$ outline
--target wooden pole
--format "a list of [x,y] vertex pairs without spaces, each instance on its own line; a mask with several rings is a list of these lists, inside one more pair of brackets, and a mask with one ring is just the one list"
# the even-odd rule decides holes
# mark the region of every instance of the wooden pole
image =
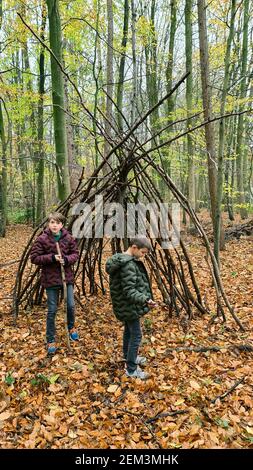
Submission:
[[[63,284],[63,288],[64,308],[64,312],[65,328],[67,343],[68,350],[70,350],[70,343],[68,327],[67,312],[67,287],[65,274],[64,265],[61,263],[60,262],[62,280]],[[59,244],[60,243],[56,242],[57,253],[62,257],[60,249]]]

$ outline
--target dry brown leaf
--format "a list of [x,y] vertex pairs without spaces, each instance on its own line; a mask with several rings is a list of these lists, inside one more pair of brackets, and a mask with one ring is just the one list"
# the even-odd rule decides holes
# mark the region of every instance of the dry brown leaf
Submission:
[[5,411],[1,413],[0,416],[0,421],[4,421],[10,418],[11,414],[10,411]]
[[119,386],[120,385],[114,384],[112,385],[111,385],[107,388],[107,392],[112,393],[114,393],[118,390]]
[[196,390],[200,390],[201,386],[194,380],[190,380],[190,382],[189,382],[192,388],[194,388]]

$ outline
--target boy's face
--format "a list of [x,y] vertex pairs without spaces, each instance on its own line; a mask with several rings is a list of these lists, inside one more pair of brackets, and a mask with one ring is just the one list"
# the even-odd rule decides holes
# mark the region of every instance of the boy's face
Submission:
[[138,259],[143,257],[149,252],[148,248],[139,248],[135,245],[132,245],[131,250],[132,248],[132,255]]
[[57,234],[62,228],[63,226],[62,222],[59,222],[54,219],[50,219],[48,225],[49,228],[53,234]]

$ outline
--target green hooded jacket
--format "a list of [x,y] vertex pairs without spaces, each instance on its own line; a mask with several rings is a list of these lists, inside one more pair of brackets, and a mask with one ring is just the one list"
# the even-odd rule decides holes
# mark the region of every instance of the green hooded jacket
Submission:
[[113,308],[115,316],[121,321],[132,321],[147,313],[151,309],[146,305],[146,301],[153,298],[151,286],[149,280],[148,274],[143,262],[132,256],[120,253],[117,253],[107,260],[106,265],[106,271],[109,275],[110,279],[110,291]]

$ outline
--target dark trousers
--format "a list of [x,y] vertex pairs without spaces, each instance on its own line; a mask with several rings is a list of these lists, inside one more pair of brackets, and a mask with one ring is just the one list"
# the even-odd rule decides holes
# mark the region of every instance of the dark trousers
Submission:
[[[55,320],[57,309],[58,300],[58,296],[60,291],[60,287],[59,289],[46,289],[47,295],[47,302],[48,310],[47,317],[46,334],[46,338],[48,343],[55,342]],[[68,283],[67,288],[67,309],[68,329],[70,330],[74,327],[75,319],[75,313],[74,296],[73,285]]]
[[126,360],[127,368],[128,372],[133,373],[136,369],[137,365],[136,364],[136,360],[138,352],[142,337],[141,325],[140,318],[132,321],[128,321],[124,323],[123,346],[123,355]]

